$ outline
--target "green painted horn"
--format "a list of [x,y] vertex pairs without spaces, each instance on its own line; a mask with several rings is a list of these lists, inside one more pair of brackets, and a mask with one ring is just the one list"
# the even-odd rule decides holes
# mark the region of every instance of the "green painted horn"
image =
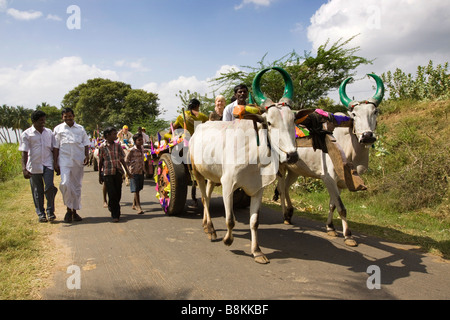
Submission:
[[292,101],[293,97],[293,91],[294,93],[293,86],[293,82],[291,77],[287,71],[279,67],[273,67],[274,70],[276,70],[282,74],[285,84],[285,88],[284,93],[282,98],[288,99]]
[[255,101],[256,101],[257,105],[261,106],[265,106],[266,102],[272,103],[273,102],[262,93],[260,86],[261,80],[263,75],[270,70],[271,70],[271,68],[267,68],[262,70],[255,76],[252,86],[252,89]]
[[349,104],[353,101],[347,96],[346,90],[346,87],[349,81],[353,80],[353,78],[351,77],[343,81],[339,89],[339,91],[340,99],[343,105],[347,108],[349,108]]
[[381,78],[378,76],[374,74],[366,74],[369,76],[373,78],[376,82],[377,86],[377,90],[375,94],[372,99],[376,101],[376,102],[377,107],[382,101],[384,96],[385,90],[384,84]]
[[283,96],[280,101],[284,100],[285,101],[291,102],[293,97],[293,82],[288,72],[283,69],[279,67],[273,67],[264,69],[258,73],[255,77],[253,82],[252,89],[256,103],[261,106],[268,106],[274,104],[272,100],[264,95],[261,90],[260,85],[262,77],[265,73],[273,69],[281,73],[283,77],[285,84],[285,88]]

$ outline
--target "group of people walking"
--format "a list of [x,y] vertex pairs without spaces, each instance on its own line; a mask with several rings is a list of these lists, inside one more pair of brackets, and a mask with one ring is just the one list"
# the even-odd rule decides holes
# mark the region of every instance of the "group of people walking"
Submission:
[[[90,141],[84,127],[76,123],[74,111],[66,107],[62,111],[62,123],[55,127],[53,131],[45,127],[46,115],[43,111],[39,110],[34,111],[31,116],[32,126],[22,133],[19,149],[22,153],[22,170],[24,178],[30,180],[31,192],[39,222],[55,221],[55,197],[58,191],[54,184],[54,174],[62,176],[59,188],[61,192],[64,204],[68,208],[64,217],[64,222],[69,223],[83,220],[77,211],[81,209],[81,193],[84,168],[89,162]],[[105,141],[99,148],[99,169],[100,175],[99,182],[106,185],[109,200],[108,207],[114,222],[118,222],[120,217],[120,204],[123,169],[130,176],[131,192],[135,193],[135,200],[133,206],[139,213],[143,213],[140,205],[139,192],[143,187],[144,176],[143,171],[144,156],[142,147],[143,143],[143,134],[139,133],[133,136],[135,146],[131,149],[126,158],[123,150],[120,144],[115,142],[118,131],[114,128],[108,128],[104,131]],[[45,199],[48,203],[45,209]]]
[[[81,210],[81,191],[84,167],[89,162],[89,139],[83,127],[75,122],[74,110],[66,108],[62,110],[62,123],[55,127],[53,132],[45,127],[46,115],[43,111],[37,110],[31,114],[32,126],[23,132],[19,149],[22,153],[22,168],[24,177],[30,180],[31,189],[36,211],[40,222],[52,221],[56,219],[54,200],[58,190],[54,185],[54,173],[61,176],[60,190],[67,210],[64,218],[64,222],[81,221],[82,219],[76,210]],[[47,209],[44,208],[44,196],[47,200]]]
[[[89,152],[91,143],[84,127],[75,122],[75,114],[73,110],[65,107],[62,111],[62,123],[55,127],[53,131],[45,127],[46,114],[38,109],[31,114],[32,126],[22,133],[19,149],[22,153],[22,169],[24,178],[29,179],[34,203],[39,222],[55,221],[55,197],[58,191],[54,184],[54,174],[62,176],[59,187],[64,204],[68,208],[64,217],[64,222],[69,223],[83,220],[78,212],[81,208],[81,192],[85,166],[89,164]],[[133,207],[139,214],[143,213],[140,203],[140,197],[139,192],[143,189],[144,175],[144,156],[143,145],[148,139],[144,132],[139,132],[133,136],[128,130],[128,126],[119,131],[111,127],[104,130],[104,141],[99,148],[99,183],[104,184],[108,198],[108,208],[114,222],[118,222],[121,214],[120,207],[122,188],[123,175],[127,174],[130,178],[130,191],[134,194]],[[194,121],[223,120],[230,120],[227,112],[224,96],[217,96],[215,104],[215,109],[209,117],[199,111],[200,102],[194,98],[189,104],[185,117],[180,116],[174,123],[174,128],[181,127],[185,124],[192,135],[194,128]],[[240,87],[235,90],[235,104],[240,101],[244,103],[248,96],[248,87]],[[121,141],[128,143],[132,140],[133,146],[126,155],[122,147]],[[45,199],[48,203],[45,209]]]

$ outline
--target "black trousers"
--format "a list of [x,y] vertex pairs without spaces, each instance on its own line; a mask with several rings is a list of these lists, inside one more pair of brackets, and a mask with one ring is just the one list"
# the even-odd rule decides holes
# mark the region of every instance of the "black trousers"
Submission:
[[120,203],[122,192],[122,184],[123,182],[121,173],[116,173],[116,175],[108,175],[104,176],[104,182],[107,190],[108,198],[108,208],[111,213],[112,219],[120,218],[121,211],[120,208]]

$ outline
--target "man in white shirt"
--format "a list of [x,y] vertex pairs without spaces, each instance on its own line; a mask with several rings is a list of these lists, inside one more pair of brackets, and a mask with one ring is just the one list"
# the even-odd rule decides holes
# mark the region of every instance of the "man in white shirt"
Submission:
[[76,211],[81,209],[81,193],[82,181],[84,174],[84,166],[88,164],[89,160],[89,139],[83,126],[74,122],[75,115],[73,110],[69,108],[62,109],[62,118],[64,122],[55,128],[53,133],[55,137],[54,154],[55,171],[61,176],[60,190],[62,194],[64,202],[67,208],[67,212],[64,219],[65,222],[80,221],[82,220]]
[[[21,142],[18,150],[22,152],[22,168],[24,178],[30,180],[31,189],[36,211],[40,222],[54,221],[56,217],[54,213],[55,210],[54,201],[57,189],[54,185],[53,147],[54,143],[54,139],[51,129],[45,128],[46,114],[42,111],[38,110],[33,112],[31,116],[32,123],[32,127],[24,131],[21,136]],[[44,205],[44,195],[47,200],[47,218],[46,215]]]
[[223,121],[234,121],[235,119],[233,112],[234,108],[238,105],[245,105],[248,103],[246,102],[249,93],[248,88],[245,84],[240,84],[235,87],[234,90],[235,95],[233,97],[237,99],[234,102],[226,106],[223,113]]

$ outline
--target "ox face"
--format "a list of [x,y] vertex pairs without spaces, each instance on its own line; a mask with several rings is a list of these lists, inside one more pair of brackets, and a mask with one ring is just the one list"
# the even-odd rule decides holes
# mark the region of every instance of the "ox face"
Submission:
[[[298,161],[298,156],[295,144],[295,135],[294,116],[289,106],[292,105],[293,91],[293,83],[289,74],[283,69],[279,67],[271,67],[260,71],[255,77],[252,87],[256,102],[266,112],[262,115],[268,128],[268,133],[272,146],[278,154],[280,158],[280,163],[288,162],[290,165]],[[283,77],[285,84],[284,94],[277,105],[271,99],[265,96],[261,90],[260,83],[263,75],[272,69],[278,71]]]
[[377,90],[374,96],[366,101],[362,102],[354,101],[349,98],[346,93],[346,88],[347,84],[352,78],[345,79],[341,85],[339,91],[341,102],[347,107],[349,116],[353,119],[354,126],[353,131],[357,138],[359,143],[367,145],[372,145],[377,139],[375,132],[377,123],[378,107],[384,96],[384,92],[385,90],[383,82],[380,77],[374,74],[368,74],[368,76],[374,79],[377,85]]
[[286,162],[290,164],[294,163],[298,161],[298,156],[295,144],[295,137],[294,116],[290,108],[285,106],[275,106],[268,108],[268,111],[262,116],[265,118],[272,147],[279,155],[281,164],[282,163]]
[[377,122],[378,108],[374,104],[370,103],[361,103],[353,106],[352,110],[348,112],[353,121],[353,132],[357,138],[358,142],[365,145],[369,146],[376,142],[377,138],[375,131],[377,126]]

